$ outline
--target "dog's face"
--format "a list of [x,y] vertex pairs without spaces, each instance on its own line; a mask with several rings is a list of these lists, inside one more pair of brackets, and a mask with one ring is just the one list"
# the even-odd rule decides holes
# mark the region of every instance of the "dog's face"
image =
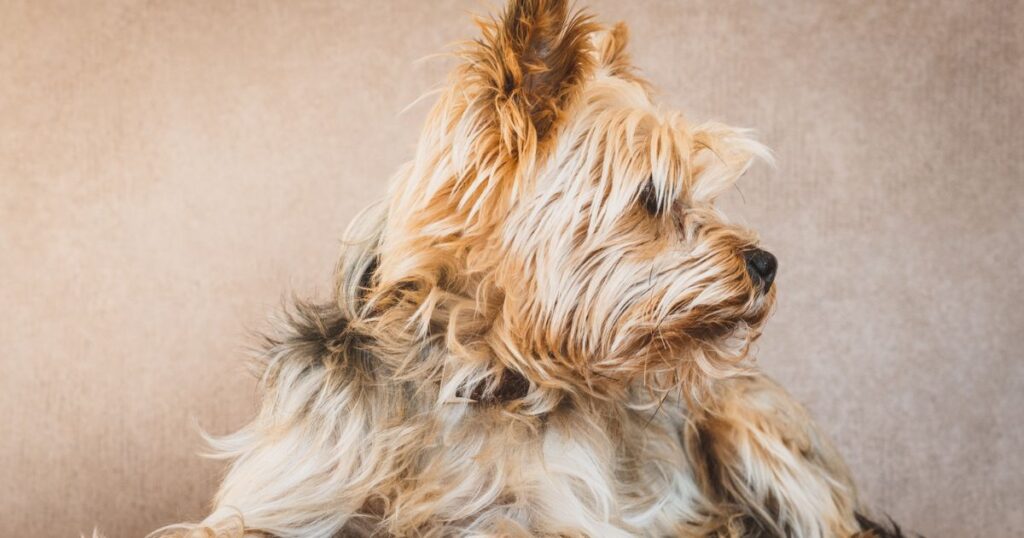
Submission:
[[[389,216],[391,230],[385,243],[408,260],[382,260],[383,280],[420,289],[412,303],[439,302],[431,290],[443,285],[466,297],[460,314],[445,313],[448,324],[462,323],[473,330],[448,329],[449,342],[464,350],[468,333],[480,337],[490,352],[537,385],[601,390],[627,386],[637,379],[677,384],[699,374],[718,375],[741,358],[770,310],[774,295],[775,258],[758,248],[752,232],[726,222],[713,205],[764,149],[741,132],[718,124],[689,125],[680,114],[653,105],[647,84],[635,76],[625,53],[626,28],[601,29],[582,16],[570,17],[564,2],[552,0],[514,0],[501,20],[482,22],[483,37],[466,52],[468,60],[431,116],[418,156],[392,200]],[[410,262],[429,242],[437,249],[418,257],[433,268]],[[409,286],[410,267],[417,268],[418,284]]]
[[512,205],[500,231],[502,253],[498,284],[506,291],[506,319],[535,356],[556,357],[598,377],[621,380],[665,370],[676,371],[682,361],[695,362],[710,374],[724,361],[740,357],[771,306],[773,296],[774,258],[756,248],[756,238],[748,230],[726,223],[714,206],[715,198],[738,176],[757,147],[727,128],[711,125],[691,127],[676,113],[663,113],[652,106],[642,85],[599,71],[584,87],[529,188]]

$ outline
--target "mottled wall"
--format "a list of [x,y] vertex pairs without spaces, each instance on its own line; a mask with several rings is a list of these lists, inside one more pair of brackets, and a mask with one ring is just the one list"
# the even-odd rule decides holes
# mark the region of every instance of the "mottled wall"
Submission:
[[[241,366],[248,334],[289,290],[325,296],[342,229],[358,210],[384,193],[386,178],[409,156],[427,104],[399,111],[442,79],[446,61],[414,62],[473,32],[466,13],[487,8],[477,1],[103,1],[3,0],[0,9],[0,329],[0,535],[69,536],[98,524],[113,536],[138,536],[157,525],[201,517],[221,466],[195,457],[202,448],[194,424],[221,434],[241,425],[254,409],[253,383]],[[927,536],[1014,536],[1024,525],[1024,338],[1024,239],[1024,105],[1024,3],[1009,1],[591,1],[605,20],[625,19],[633,26],[633,55],[670,102],[695,117],[755,127],[777,154],[778,169],[756,168],[729,202],[734,215],[757,228],[781,260],[779,309],[759,347],[760,363],[808,405],[847,456],[867,498]]]

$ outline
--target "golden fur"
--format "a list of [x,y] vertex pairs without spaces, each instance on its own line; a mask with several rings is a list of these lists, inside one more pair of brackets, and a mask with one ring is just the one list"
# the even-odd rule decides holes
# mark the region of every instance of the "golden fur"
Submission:
[[727,222],[713,204],[765,150],[742,130],[713,123],[695,124],[652,103],[649,88],[628,62],[625,26],[606,29],[560,0],[514,0],[500,17],[480,20],[481,36],[460,49],[461,62],[428,118],[415,157],[396,175],[386,203],[357,218],[339,264],[336,299],[322,306],[299,302],[287,312],[259,358],[263,404],[255,420],[234,435],[211,440],[218,456],[232,462],[208,518],[203,523],[162,529],[164,535],[321,537],[338,536],[849,536],[861,533],[855,491],[842,462],[799,404],[743,360],[772,308],[776,288],[760,286],[749,274],[743,253],[758,244],[753,232]]

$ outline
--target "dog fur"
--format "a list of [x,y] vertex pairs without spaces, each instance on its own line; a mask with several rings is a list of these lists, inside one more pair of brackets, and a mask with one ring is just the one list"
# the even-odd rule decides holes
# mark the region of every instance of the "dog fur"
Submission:
[[758,245],[754,232],[726,221],[713,204],[757,158],[770,156],[746,131],[715,123],[694,124],[653,102],[649,85],[637,75],[626,54],[626,26],[605,27],[560,0],[513,0],[498,17],[479,19],[480,37],[460,47],[460,63],[428,118],[415,155],[395,176],[386,202],[355,219],[339,264],[335,298],[326,304],[294,303],[258,357],[263,403],[255,420],[233,435],[211,441],[218,456],[231,462],[209,517],[199,524],[168,527],[154,534],[192,536],[370,537],[517,536],[792,536],[797,537],[886,536],[893,532],[866,519],[842,459],[797,402],[745,360],[774,303],[775,287],[752,274],[744,255]]

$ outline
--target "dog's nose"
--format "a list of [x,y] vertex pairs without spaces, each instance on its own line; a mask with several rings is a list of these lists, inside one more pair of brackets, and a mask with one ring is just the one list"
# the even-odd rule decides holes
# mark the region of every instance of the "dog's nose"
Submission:
[[771,285],[776,275],[778,263],[776,257],[769,252],[756,248],[744,252],[744,256],[748,273],[755,282],[760,283],[763,289],[767,290]]

